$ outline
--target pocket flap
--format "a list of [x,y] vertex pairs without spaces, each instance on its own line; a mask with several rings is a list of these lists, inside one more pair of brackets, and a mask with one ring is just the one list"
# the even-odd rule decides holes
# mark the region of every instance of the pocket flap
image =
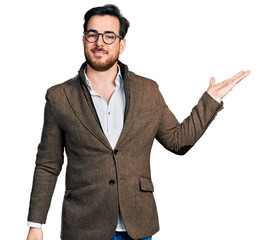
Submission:
[[147,191],[154,192],[154,187],[152,182],[151,179],[147,178],[145,178],[141,177],[140,179],[139,177],[140,185],[140,189],[143,191]]
[[66,199],[72,191],[73,190],[66,190],[65,193],[64,197],[65,195]]

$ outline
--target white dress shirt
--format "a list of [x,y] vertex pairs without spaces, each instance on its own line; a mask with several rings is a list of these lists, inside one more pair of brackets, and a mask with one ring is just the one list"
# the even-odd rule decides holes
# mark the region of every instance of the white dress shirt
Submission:
[[[115,89],[108,103],[106,101],[101,95],[94,91],[88,78],[85,72],[84,72],[88,89],[90,93],[93,102],[101,125],[102,129],[110,144],[113,150],[115,147],[122,130],[124,121],[124,114],[125,110],[126,100],[124,89],[124,83],[119,66],[118,68],[118,73],[115,81],[116,85]],[[119,212],[118,222],[117,226],[116,231],[126,231],[122,218]]]

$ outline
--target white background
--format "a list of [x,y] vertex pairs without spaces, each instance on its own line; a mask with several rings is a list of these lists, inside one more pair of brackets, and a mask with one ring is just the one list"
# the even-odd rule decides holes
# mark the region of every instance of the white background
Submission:
[[[161,229],[153,238],[159,240],[177,239],[194,240],[210,239],[214,240],[277,239],[277,192],[276,121],[277,42],[276,29],[277,18],[275,1],[237,0],[212,0],[130,1],[126,0],[112,1],[52,1],[13,0],[0,3],[1,40],[0,49],[1,66],[0,95],[1,121],[0,128],[1,152],[0,239],[25,239],[28,231],[26,224],[36,151],[40,138],[43,120],[44,98],[47,88],[75,76],[81,64],[84,60],[82,42],[82,27],[84,13],[92,7],[109,3],[117,4],[131,24],[127,37],[127,47],[120,59],[136,73],[153,79],[158,82],[161,91],[168,105],[180,122],[185,118],[208,86],[210,77],[214,76],[217,81],[222,81],[242,70],[250,69],[252,74],[236,86],[224,100],[224,107],[199,142],[184,156],[173,155],[155,141],[152,153],[152,171]],[[48,216],[47,223],[43,228],[45,240],[54,240],[59,239],[62,197],[64,191],[65,165],[58,181]]]

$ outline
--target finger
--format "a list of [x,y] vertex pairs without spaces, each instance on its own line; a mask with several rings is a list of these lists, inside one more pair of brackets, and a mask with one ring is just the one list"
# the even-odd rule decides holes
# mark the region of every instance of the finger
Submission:
[[249,69],[248,71],[244,71],[234,79],[233,80],[233,84],[235,85],[250,74],[251,73]]
[[233,88],[238,82],[237,80],[241,77],[244,72],[245,71],[241,71],[239,72],[233,76],[222,82],[222,84],[227,85]]
[[213,77],[211,77],[210,82],[211,87],[212,86],[215,85],[215,78]]
[[243,70],[239,72],[230,78],[228,79],[234,79],[238,77],[245,72]]
[[249,75],[250,75],[251,71],[249,70],[248,70],[245,72],[246,76],[245,77]]

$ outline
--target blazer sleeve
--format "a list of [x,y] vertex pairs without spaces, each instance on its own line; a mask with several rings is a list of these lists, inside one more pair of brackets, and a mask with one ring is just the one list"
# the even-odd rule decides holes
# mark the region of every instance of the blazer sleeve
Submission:
[[28,221],[40,223],[45,223],[50,205],[57,178],[61,170],[64,158],[63,154],[64,148],[64,138],[63,133],[56,121],[51,100],[51,95],[48,90],[46,94],[46,102],[44,114],[44,121],[41,139],[38,149],[36,160],[36,166],[35,168],[29,208]]
[[198,103],[192,110],[189,116],[181,123],[178,122],[176,118],[169,109],[164,100],[162,96],[159,91],[159,101],[161,109],[161,119],[159,127],[156,135],[156,139],[167,149],[172,152],[179,155],[183,155],[192,148],[197,141],[201,137],[215,117],[218,112],[223,109],[223,102],[219,103],[214,99],[206,92],[202,96],[198,102]]

